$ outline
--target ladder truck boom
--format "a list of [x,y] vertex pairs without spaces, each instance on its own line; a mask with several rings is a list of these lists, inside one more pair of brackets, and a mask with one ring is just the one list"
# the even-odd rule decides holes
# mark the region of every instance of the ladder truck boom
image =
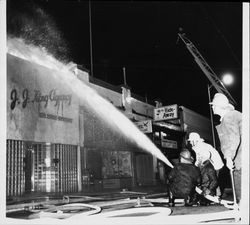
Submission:
[[186,36],[184,32],[183,33],[181,28],[180,27],[180,31],[178,34],[179,38],[183,41],[189,51],[193,56],[195,61],[199,66],[211,83],[212,85],[218,92],[223,94],[227,96],[231,104],[235,106],[237,105],[237,103],[228,91],[222,82],[214,72],[203,57],[195,46]]

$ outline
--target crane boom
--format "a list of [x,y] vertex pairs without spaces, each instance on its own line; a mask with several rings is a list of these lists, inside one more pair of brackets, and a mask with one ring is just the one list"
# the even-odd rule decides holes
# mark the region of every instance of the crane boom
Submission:
[[200,53],[193,43],[186,37],[185,33],[181,32],[181,28],[180,31],[178,34],[179,38],[183,41],[190,53],[193,55],[194,59],[206,76],[209,80],[213,86],[218,92],[223,94],[227,96],[231,104],[235,105],[236,107],[237,103],[228,91],[222,82],[214,72]]

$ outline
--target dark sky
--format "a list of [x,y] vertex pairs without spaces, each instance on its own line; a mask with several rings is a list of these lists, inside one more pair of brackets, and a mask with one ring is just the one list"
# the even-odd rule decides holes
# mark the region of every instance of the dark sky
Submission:
[[[227,89],[231,94],[238,104],[235,108],[241,111],[242,69],[242,3],[232,2],[182,2],[176,1],[172,2],[164,1],[91,1],[92,37],[93,63],[93,76],[115,85],[123,84],[123,67],[126,68],[127,83],[131,88],[132,92],[152,100],[160,98],[164,105],[174,104],[183,105],[206,116],[209,114],[207,85],[209,81],[195,62],[182,41],[177,41],[179,27],[183,28],[187,36],[193,43],[219,78],[223,73],[229,72],[234,75],[235,83]],[[68,47],[70,60],[90,70],[89,1],[64,0],[58,1],[47,0],[41,1],[36,0],[35,3],[39,6],[49,15],[61,33]]]

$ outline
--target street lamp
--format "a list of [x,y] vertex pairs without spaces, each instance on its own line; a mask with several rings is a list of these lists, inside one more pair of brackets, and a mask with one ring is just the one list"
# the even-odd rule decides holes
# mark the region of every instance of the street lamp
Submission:
[[222,82],[226,85],[231,85],[232,84],[234,80],[233,81],[233,76],[231,74],[227,73],[228,74],[224,74],[222,77]]

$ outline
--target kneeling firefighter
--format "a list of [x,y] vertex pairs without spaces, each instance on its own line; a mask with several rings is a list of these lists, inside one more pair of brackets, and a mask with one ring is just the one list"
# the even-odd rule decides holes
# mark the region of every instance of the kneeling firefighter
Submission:
[[194,160],[192,156],[190,151],[186,149],[185,149],[180,152],[179,159],[179,163],[176,164],[171,170],[168,176],[168,180],[169,200],[169,206],[174,206],[174,202],[175,198],[184,198],[185,206],[192,206],[195,195],[195,187],[200,185],[201,181],[201,174],[199,168],[193,164]]

